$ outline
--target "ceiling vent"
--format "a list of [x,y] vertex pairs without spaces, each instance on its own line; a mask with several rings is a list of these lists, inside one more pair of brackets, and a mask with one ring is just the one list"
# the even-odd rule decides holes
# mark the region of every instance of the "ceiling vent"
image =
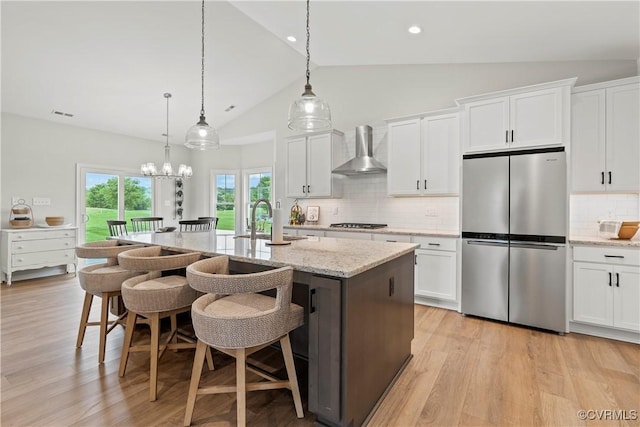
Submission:
[[65,117],[72,117],[75,115],[73,114],[64,112],[56,110],[52,110],[51,113],[52,114]]

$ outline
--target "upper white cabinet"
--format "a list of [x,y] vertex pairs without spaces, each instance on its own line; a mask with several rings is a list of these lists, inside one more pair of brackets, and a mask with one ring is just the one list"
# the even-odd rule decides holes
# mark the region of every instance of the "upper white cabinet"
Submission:
[[462,144],[464,153],[492,151],[559,145],[568,142],[570,129],[570,90],[577,79],[573,78],[559,81],[464,98],[455,101],[463,108]]
[[343,133],[333,129],[333,131],[317,133],[289,138],[287,146],[287,180],[286,184],[287,196],[293,198],[321,198],[340,197],[341,193],[339,183],[340,177],[332,174],[332,170],[339,162],[338,153],[343,140]]
[[628,191],[638,192],[640,187],[640,77],[624,79],[574,88],[572,98],[572,191],[578,192]]
[[388,135],[389,147],[387,177],[388,195],[432,195],[459,194],[459,118],[458,109],[451,109],[424,114],[419,117],[403,119],[393,119],[388,121]]

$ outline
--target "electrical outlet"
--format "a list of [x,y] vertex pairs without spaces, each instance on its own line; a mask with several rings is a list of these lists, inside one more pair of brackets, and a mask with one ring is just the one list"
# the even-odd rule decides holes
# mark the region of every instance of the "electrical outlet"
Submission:
[[434,217],[438,216],[437,211],[435,208],[427,208],[425,212],[425,216],[430,217]]
[[51,200],[50,198],[42,197],[34,197],[32,201],[32,204],[35,206],[46,206],[51,205]]
[[339,213],[339,209],[338,207],[334,207],[333,211],[333,215],[338,215]]

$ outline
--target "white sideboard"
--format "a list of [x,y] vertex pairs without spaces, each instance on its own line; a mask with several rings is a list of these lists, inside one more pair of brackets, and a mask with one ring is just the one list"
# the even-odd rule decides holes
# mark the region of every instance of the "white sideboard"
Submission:
[[[77,261],[75,253],[77,238],[77,227],[67,227],[63,228],[40,228],[18,229],[2,229],[0,245],[2,255],[1,262],[2,280],[11,286],[12,273],[17,271],[37,269],[47,267],[66,266],[67,272],[76,271]],[[73,269],[68,268],[73,264]]]

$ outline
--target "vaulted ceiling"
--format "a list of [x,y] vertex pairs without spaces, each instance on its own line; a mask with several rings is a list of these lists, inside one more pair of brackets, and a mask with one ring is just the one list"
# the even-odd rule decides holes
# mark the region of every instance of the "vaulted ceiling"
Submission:
[[[196,122],[200,111],[200,46],[201,2],[184,0],[180,1],[2,1],[2,111],[89,128],[160,141],[166,125],[166,106],[163,92],[171,92],[170,134],[172,143],[180,143],[188,127]],[[311,2],[311,67],[366,65],[591,60],[637,60],[640,50],[639,1],[468,1],[338,1],[316,0]],[[205,8],[205,106],[208,122],[218,128],[287,86],[303,79],[305,63],[305,1],[207,1]],[[410,35],[406,29],[413,24],[423,28],[422,34]],[[73,118],[52,114],[53,110],[73,114]],[[296,42],[286,41],[291,34],[297,38]]]

